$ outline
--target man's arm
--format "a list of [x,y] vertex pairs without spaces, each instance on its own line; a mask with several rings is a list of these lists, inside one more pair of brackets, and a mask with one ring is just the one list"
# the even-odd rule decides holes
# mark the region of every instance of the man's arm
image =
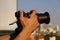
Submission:
[[28,38],[28,36],[29,38],[31,34],[31,30],[28,29],[30,28],[24,28],[20,34],[14,39],[17,40],[27,40]]
[[0,36],[0,40],[9,40],[10,39],[10,35],[3,35],[5,36]]
[[30,38],[31,33],[37,28],[39,24],[37,18],[35,9],[34,11],[33,9],[31,15],[30,13],[30,18],[23,17],[23,11],[19,11],[21,12],[20,15],[21,18],[20,19],[23,26],[24,27],[21,33],[19,33],[19,35],[14,39],[17,40],[24,40],[28,39],[29,36]]

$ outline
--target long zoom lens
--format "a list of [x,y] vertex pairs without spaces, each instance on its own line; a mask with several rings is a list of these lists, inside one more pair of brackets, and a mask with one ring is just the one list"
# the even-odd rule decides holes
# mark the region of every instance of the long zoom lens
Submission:
[[[44,12],[46,13],[38,13],[36,14],[37,16],[38,21],[40,24],[44,23],[49,24],[50,20],[50,16],[48,12]],[[19,11],[15,13],[16,18],[19,19],[20,17],[20,11]],[[24,16],[27,16],[27,18],[30,13],[28,12],[29,13],[24,13]]]

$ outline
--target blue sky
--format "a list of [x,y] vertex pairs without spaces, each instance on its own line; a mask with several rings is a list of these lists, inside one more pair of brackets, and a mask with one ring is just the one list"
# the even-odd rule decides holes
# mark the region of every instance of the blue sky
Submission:
[[49,12],[51,20],[50,23],[54,24],[52,25],[58,25],[56,24],[60,25],[60,0],[17,0],[17,10],[21,10],[21,9],[25,11],[26,12],[30,11],[32,9],[36,9],[36,11],[40,13],[44,13],[45,11]]

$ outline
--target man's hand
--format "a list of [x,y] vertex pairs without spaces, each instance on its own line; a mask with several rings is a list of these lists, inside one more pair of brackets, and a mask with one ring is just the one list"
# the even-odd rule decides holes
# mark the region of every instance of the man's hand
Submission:
[[20,10],[20,18],[21,24],[22,24],[24,28],[28,28],[28,29],[33,31],[34,30],[36,29],[39,24],[37,19],[36,12],[35,10],[31,10],[31,14],[29,15],[30,17],[29,18],[27,17],[22,16],[24,15],[22,10]]

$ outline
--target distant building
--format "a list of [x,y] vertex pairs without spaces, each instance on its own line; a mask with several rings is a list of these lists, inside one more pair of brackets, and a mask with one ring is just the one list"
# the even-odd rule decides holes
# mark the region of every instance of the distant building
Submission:
[[60,28],[58,24],[56,27],[57,32],[58,31],[60,31]]

